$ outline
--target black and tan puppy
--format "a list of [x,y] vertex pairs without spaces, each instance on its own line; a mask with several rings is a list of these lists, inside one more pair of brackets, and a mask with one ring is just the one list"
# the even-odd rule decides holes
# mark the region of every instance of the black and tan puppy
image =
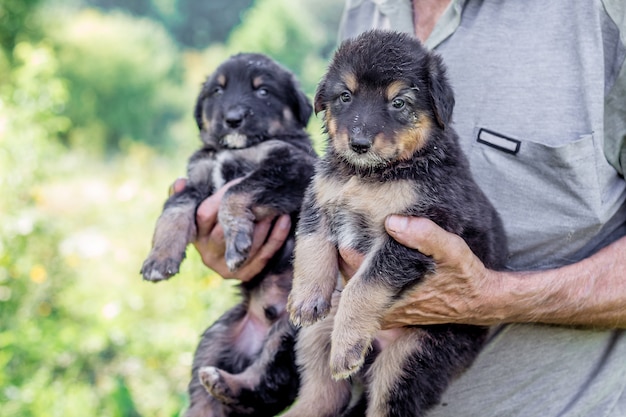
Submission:
[[[239,54],[225,61],[206,81],[197,100],[195,115],[203,145],[189,160],[187,187],[167,200],[154,232],[152,249],[141,270],[144,278],[150,281],[164,280],[177,273],[187,246],[196,236],[196,209],[203,200],[224,184],[236,178],[243,179],[228,189],[222,200],[218,217],[223,228],[226,245],[225,259],[229,268],[234,271],[245,262],[249,254],[255,221],[279,214],[290,214],[295,225],[305,190],[314,172],[315,154],[305,128],[312,111],[312,106],[291,73],[266,56],[257,54]],[[290,238],[259,275],[241,286],[243,301],[225,314],[205,332],[196,352],[190,389],[191,404],[187,416],[271,416],[291,403],[297,390],[298,379],[293,359],[294,330],[288,321],[285,309],[292,278],[291,260],[294,241],[295,226]]]
[[239,183],[229,188],[223,198],[218,217],[223,228],[226,245],[225,259],[230,270],[235,270],[246,261],[251,245],[254,222],[277,214],[298,213],[304,192],[312,175],[315,156],[310,139],[305,130],[312,108],[305,94],[300,90],[293,74],[266,56],[258,54],[239,54],[228,59],[206,81],[197,100],[195,116],[203,146],[190,157],[187,169],[188,182],[184,190],[172,196],[166,201],[163,212],[157,221],[150,253],[142,266],[141,273],[146,280],[157,281],[167,279],[177,273],[184,257],[187,245],[195,239],[196,231],[195,215],[197,206],[217,189],[232,179],[244,177]]
[[[291,417],[351,415],[384,416],[421,416],[437,402],[451,379],[469,366],[479,351],[486,337],[487,328],[461,325],[445,325],[403,328],[398,338],[381,350],[375,339],[386,310],[410,288],[435,269],[433,259],[396,243],[384,230],[384,220],[390,213],[430,218],[445,229],[462,237],[488,268],[501,268],[505,260],[506,244],[500,218],[472,178],[467,161],[458,144],[458,137],[450,125],[454,100],[441,59],[408,35],[374,30],[340,45],[319,87],[315,99],[315,112],[325,111],[325,124],[329,138],[326,154],[318,163],[315,177],[305,196],[296,241],[293,288],[289,298],[288,309],[293,322],[302,325],[296,348],[302,383],[299,399],[286,415]],[[338,269],[338,248],[351,248],[365,255],[362,265],[339,294],[335,292]],[[363,378],[365,393],[354,409],[345,411],[351,399],[351,376]]]

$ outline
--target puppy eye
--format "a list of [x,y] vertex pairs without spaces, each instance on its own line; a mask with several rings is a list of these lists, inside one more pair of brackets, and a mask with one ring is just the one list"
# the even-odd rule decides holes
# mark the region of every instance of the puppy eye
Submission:
[[404,107],[405,105],[405,101],[402,99],[397,98],[392,101],[392,106],[396,109],[400,109]]
[[215,86],[211,91],[210,94],[213,96],[217,95],[222,94],[224,90],[223,87],[219,86]]
[[263,87],[261,87],[256,90],[256,94],[260,97],[264,97],[268,96],[269,92],[267,88]]
[[340,100],[345,103],[346,103],[350,102],[352,97],[350,93],[347,91],[345,91],[340,94]]

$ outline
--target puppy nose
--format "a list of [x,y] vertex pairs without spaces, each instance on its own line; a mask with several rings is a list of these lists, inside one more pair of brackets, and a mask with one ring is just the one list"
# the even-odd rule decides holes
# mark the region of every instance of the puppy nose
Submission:
[[245,117],[245,110],[240,107],[236,107],[228,110],[224,115],[224,119],[228,127],[233,128],[237,128],[241,126]]
[[350,138],[349,144],[351,149],[355,152],[359,154],[363,154],[369,151],[373,143],[367,138],[361,135],[355,135]]

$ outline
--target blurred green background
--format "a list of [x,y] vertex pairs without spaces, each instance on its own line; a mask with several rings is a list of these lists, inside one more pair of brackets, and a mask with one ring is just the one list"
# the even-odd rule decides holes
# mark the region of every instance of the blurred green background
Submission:
[[[179,276],[160,284],[143,283],[138,272],[149,247],[153,227],[172,180],[185,174],[186,158],[200,145],[192,114],[196,94],[207,75],[225,58],[240,51],[267,53],[296,73],[310,98],[334,48],[343,1],[331,0],[0,0],[0,8],[0,214],[0,416],[72,416],[179,416],[186,406],[186,392],[193,352],[202,330],[235,301],[233,283],[224,281],[203,266],[192,248]],[[313,116],[308,131],[320,141],[321,122]]]

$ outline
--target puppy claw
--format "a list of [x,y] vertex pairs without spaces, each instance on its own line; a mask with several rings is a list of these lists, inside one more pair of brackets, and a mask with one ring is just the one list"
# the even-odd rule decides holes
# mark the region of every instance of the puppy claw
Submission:
[[330,302],[321,297],[311,303],[301,302],[297,303],[292,301],[291,296],[288,302],[287,309],[290,314],[290,321],[296,326],[309,326],[324,319],[330,310]]
[[223,403],[228,403],[233,401],[232,395],[229,388],[218,369],[218,368],[211,366],[203,367],[198,371],[198,376],[200,381],[207,391],[209,393]]
[[367,352],[369,349],[369,344],[361,342],[347,350],[337,352],[335,346],[331,347],[331,356],[330,363],[331,373],[334,380],[338,380],[345,379],[355,374],[363,366]]
[[146,281],[156,282],[168,279],[179,272],[179,267],[184,256],[180,256],[180,260],[171,258],[165,259],[164,261],[160,261],[150,256],[143,264],[140,272]]

